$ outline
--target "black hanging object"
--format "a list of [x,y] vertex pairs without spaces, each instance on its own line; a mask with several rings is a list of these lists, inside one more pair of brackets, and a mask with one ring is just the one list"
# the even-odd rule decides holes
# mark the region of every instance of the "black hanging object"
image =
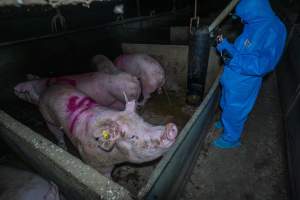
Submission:
[[201,102],[203,98],[205,87],[206,76],[208,64],[210,45],[210,37],[207,25],[202,27],[198,28],[195,32],[191,32],[189,42],[188,66],[187,95],[187,103],[191,105],[198,106]]

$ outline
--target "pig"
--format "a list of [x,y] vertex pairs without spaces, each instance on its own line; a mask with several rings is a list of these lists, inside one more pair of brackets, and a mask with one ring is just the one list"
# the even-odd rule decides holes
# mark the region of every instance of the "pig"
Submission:
[[135,101],[127,101],[125,109],[122,111],[115,110],[99,105],[92,99],[85,94],[69,84],[57,84],[49,87],[40,97],[39,108],[49,128],[58,139],[62,141],[64,139],[63,134],[65,133],[80,154],[82,159],[101,173],[109,177],[114,165],[124,162],[141,163],[154,160],[163,155],[171,146],[175,141],[177,134],[177,127],[174,123],[169,123],[164,126],[154,126],[144,121],[136,112],[136,105]]
[[148,55],[144,54],[123,54],[116,58],[114,62],[115,66],[122,71],[129,73],[135,76],[140,80],[142,86],[143,101],[139,104],[143,106],[150,97],[150,94],[157,90],[160,92],[165,82],[165,73],[161,65],[153,58]]
[[96,71],[104,73],[113,74],[117,74],[121,72],[121,71],[117,69],[114,65],[112,61],[105,56],[100,54],[98,54],[92,58],[92,65],[95,70]]
[[27,81],[19,84],[14,87],[15,94],[20,98],[30,103],[38,105],[40,95],[50,86],[54,84],[62,84],[66,83],[71,85],[75,87],[79,90],[85,93],[97,102],[98,104],[122,111],[125,107],[125,101],[123,93],[125,93],[130,101],[139,99],[141,93],[141,89],[140,84],[137,78],[127,73],[123,72],[116,74],[109,74],[98,72],[94,72],[92,73],[88,73],[77,75],[73,75],[58,77],[48,78],[36,80]]
[[52,182],[46,180],[39,176],[28,171],[2,165],[0,165],[0,199],[3,200],[62,200],[64,199],[59,193],[58,187]]

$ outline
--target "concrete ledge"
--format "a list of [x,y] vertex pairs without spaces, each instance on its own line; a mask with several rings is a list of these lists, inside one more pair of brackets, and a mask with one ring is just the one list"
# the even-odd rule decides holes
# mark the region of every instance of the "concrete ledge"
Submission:
[[37,133],[22,124],[1,110],[0,111],[0,136],[15,152],[38,172],[43,176],[55,182],[66,197],[73,200],[97,200],[102,199],[117,200],[119,199],[124,200],[131,199],[130,194],[127,190],[111,180],[103,176],[95,170],[82,162],[82,161],[68,153]]

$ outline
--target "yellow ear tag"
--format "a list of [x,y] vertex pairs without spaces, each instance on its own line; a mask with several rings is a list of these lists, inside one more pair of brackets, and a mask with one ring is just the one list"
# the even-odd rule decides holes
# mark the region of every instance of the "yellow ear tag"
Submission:
[[110,138],[110,134],[109,131],[105,130],[103,130],[102,133],[103,138],[106,140],[108,140]]

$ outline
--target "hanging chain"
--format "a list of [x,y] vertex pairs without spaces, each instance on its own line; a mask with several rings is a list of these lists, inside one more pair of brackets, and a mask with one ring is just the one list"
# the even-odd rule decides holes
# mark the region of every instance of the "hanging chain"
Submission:
[[61,13],[59,8],[56,8],[56,15],[52,18],[51,23],[52,32],[57,33],[55,32],[59,32],[59,27],[58,29],[59,25],[61,27],[61,31],[64,31],[66,28],[66,20],[65,18]]
[[198,29],[199,25],[199,20],[200,20],[198,16],[197,15],[197,11],[198,5],[197,7],[198,0],[195,0],[194,7],[194,18],[193,16],[190,20],[190,33],[192,34]]
[[197,16],[197,4],[198,0],[195,0],[194,7],[194,18],[198,17]]

